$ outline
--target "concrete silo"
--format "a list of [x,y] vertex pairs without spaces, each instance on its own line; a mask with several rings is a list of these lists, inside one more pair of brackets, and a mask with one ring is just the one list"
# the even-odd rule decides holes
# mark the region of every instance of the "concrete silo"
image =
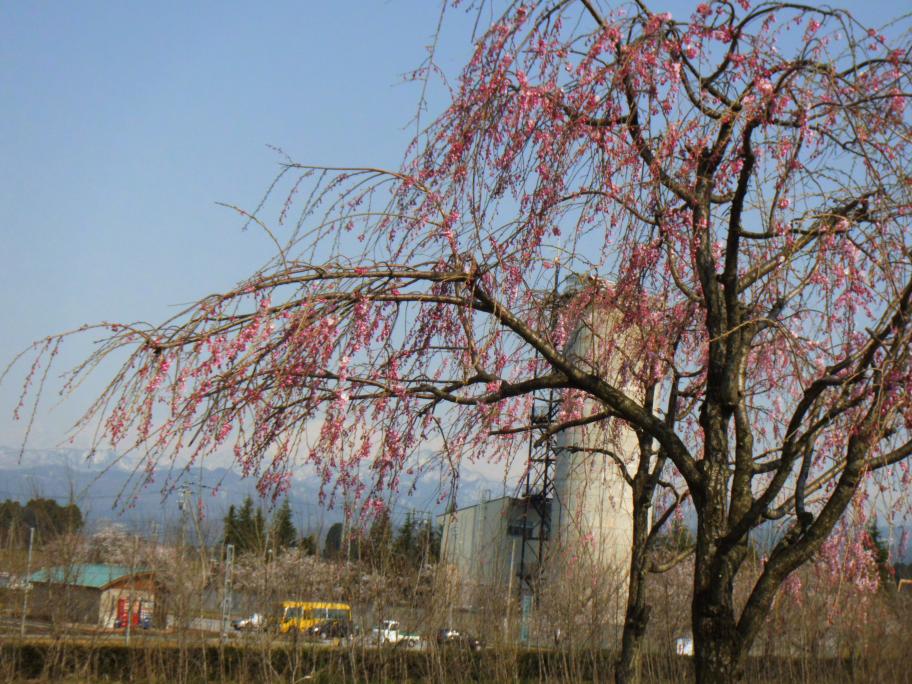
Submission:
[[[623,615],[627,576],[629,572],[632,532],[632,512],[631,491],[622,474],[622,464],[633,470],[638,453],[638,441],[635,432],[620,421],[609,419],[590,425],[571,428],[558,435],[554,441],[553,539],[549,549],[551,584],[557,590],[563,592],[566,604],[568,591],[582,604],[591,605],[594,600],[602,605],[602,617],[613,623]],[[618,316],[591,308],[570,340],[566,353],[593,373],[633,395],[637,395],[630,373],[636,362],[631,356],[637,348],[631,328],[621,331]],[[581,399],[576,411],[585,416],[600,410],[592,399]]]
[[[635,432],[619,421],[610,419],[566,430],[536,447],[543,452],[534,457],[531,444],[524,494],[500,499],[484,500],[440,517],[445,529],[441,560],[451,569],[452,582],[460,584],[458,595],[463,604],[478,605],[479,590],[496,587],[501,596],[530,599],[529,608],[541,616],[542,631],[585,632],[604,646],[614,636],[608,626],[618,627],[623,621],[631,551],[632,527],[631,491],[621,472],[621,463],[634,471],[639,452]],[[635,397],[640,395],[633,377],[640,347],[635,327],[621,325],[620,315],[603,306],[591,306],[569,341],[564,352],[582,367]],[[580,397],[576,406],[569,405],[575,398],[548,396],[547,408],[530,415],[530,426],[543,428],[571,417],[593,414],[600,410],[594,400]],[[534,461],[539,465],[538,479],[531,476]],[[560,299],[565,302],[574,296],[572,290]]]

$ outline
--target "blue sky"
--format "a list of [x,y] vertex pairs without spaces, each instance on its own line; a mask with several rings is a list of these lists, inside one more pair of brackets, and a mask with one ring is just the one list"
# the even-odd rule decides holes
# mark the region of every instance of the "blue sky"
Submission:
[[[241,232],[237,215],[215,204],[218,200],[252,208],[274,175],[281,157],[267,146],[279,146],[296,160],[320,164],[397,165],[413,129],[406,126],[416,111],[419,87],[402,83],[402,74],[420,64],[437,23],[440,8],[430,0],[397,0],[390,2],[326,3],[7,3],[0,13],[0,151],[0,227],[3,247],[0,286],[5,322],[0,348],[3,363],[37,337],[99,320],[159,320],[175,310],[175,306],[235,283],[269,258],[271,244],[260,231]],[[40,448],[55,445],[97,384],[71,403],[39,416],[31,443]],[[17,444],[23,428],[8,419],[18,396],[16,378],[0,387],[0,444]],[[60,365],[76,361],[91,349],[88,340],[71,344]],[[466,47],[442,59],[456,71]],[[453,13],[452,23],[466,25],[463,14]]]
[[[267,146],[279,146],[297,161],[316,164],[396,166],[414,129],[408,125],[416,110],[420,87],[401,83],[402,74],[421,64],[441,10],[436,0],[363,0],[356,2],[191,3],[5,2],[0,12],[0,222],[1,365],[37,337],[101,320],[159,320],[176,311],[176,306],[235,283],[271,257],[271,242],[259,231],[242,232],[237,216],[215,204],[218,200],[252,208],[275,174],[280,157]],[[100,386],[100,377],[66,405],[39,413],[30,445],[52,448]],[[454,76],[470,49],[471,16],[449,10],[437,61]],[[16,374],[0,388],[0,444],[18,445],[24,428],[10,419],[19,392]],[[902,1],[872,0],[851,5],[864,21],[876,24],[907,9]],[[71,344],[61,357],[61,369],[90,352],[89,339]],[[654,8],[688,15],[695,3],[665,2]],[[446,105],[440,87],[431,98],[431,114]]]

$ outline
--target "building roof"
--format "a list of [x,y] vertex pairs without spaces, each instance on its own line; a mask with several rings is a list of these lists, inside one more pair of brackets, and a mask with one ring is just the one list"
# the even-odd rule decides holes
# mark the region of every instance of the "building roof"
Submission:
[[439,519],[445,518],[454,514],[471,509],[476,507],[489,505],[497,502],[501,502],[505,500],[509,500],[515,502],[521,502],[523,498],[507,495],[496,497],[478,501],[478,502],[460,507],[454,510],[441,513],[436,516]]
[[145,568],[131,568],[127,566],[103,564],[76,564],[68,566],[60,566],[39,570],[30,576],[29,581],[36,583],[57,583],[101,589],[121,579],[142,574],[149,574],[149,570]]

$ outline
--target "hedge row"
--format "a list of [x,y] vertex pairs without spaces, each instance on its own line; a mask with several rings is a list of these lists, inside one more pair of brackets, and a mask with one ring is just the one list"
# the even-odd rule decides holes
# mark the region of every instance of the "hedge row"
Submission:
[[[361,681],[366,682],[403,681],[493,682],[610,681],[612,677],[612,654],[605,652],[570,653],[555,651],[505,650],[425,652],[396,649],[331,648],[310,646],[256,647],[233,644],[180,646],[166,643],[92,643],[68,641],[35,640],[24,642],[10,642],[0,645],[0,670],[6,681],[74,679],[84,681],[149,682],[269,682],[300,681],[306,677],[311,682]],[[747,678],[751,682],[849,682],[863,680],[900,681],[895,678],[908,670],[903,663],[831,659],[812,660],[760,658],[749,660]],[[643,681],[686,681],[692,676],[689,659],[670,656],[648,656],[642,664]]]

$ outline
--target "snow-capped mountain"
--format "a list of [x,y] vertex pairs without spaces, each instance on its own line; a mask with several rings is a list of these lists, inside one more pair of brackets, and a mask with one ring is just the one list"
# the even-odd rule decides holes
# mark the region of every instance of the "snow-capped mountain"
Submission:
[[[191,502],[203,517],[219,523],[231,504],[240,505],[248,494],[265,509],[273,502],[258,499],[255,478],[244,478],[233,468],[195,466],[188,470],[162,465],[151,482],[144,483],[144,473],[113,451],[95,452],[75,448],[27,449],[0,446],[0,499],[26,500],[39,497],[54,499],[61,503],[76,501],[86,518],[89,529],[112,521],[142,531],[154,525],[161,529],[181,519],[183,502]],[[381,494],[390,506],[394,521],[401,521],[409,510],[436,516],[446,510],[453,481],[449,473],[428,466],[417,476],[402,476],[398,492]],[[321,499],[321,482],[316,476],[293,477],[289,498],[299,530],[322,528],[341,519],[344,499],[342,492],[333,496],[332,487],[324,487]],[[457,481],[457,504],[461,506],[475,503],[485,496],[495,497],[514,493],[515,487],[490,479],[475,471],[463,470]]]

